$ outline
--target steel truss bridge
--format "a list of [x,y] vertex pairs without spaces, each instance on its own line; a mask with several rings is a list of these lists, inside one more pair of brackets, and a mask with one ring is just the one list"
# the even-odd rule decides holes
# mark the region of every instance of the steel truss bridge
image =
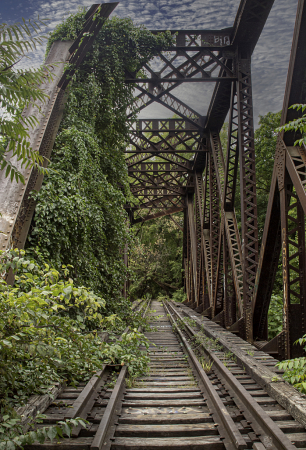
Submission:
[[[184,282],[187,295],[187,305],[266,352],[282,359],[301,355],[298,346],[293,345],[294,341],[306,333],[306,254],[305,250],[306,176],[306,149],[294,146],[297,135],[279,133],[275,154],[275,160],[266,219],[260,253],[258,246],[258,235],[251,61],[253,52],[275,0],[241,0],[233,26],[223,30],[172,30],[175,42],[172,47],[156,55],[156,59],[143,66],[144,78],[138,78],[136,73],[126,73],[126,82],[134,84],[137,91],[136,103],[139,112],[155,102],[170,110],[171,119],[139,119],[132,125],[130,145],[125,152],[132,194],[139,199],[137,206],[125,205],[132,224],[182,211],[184,215],[183,253]],[[73,71],[81,64],[102,23],[92,20],[100,5],[93,5],[87,14],[84,29],[75,42],[69,41],[54,43],[46,63],[69,61],[74,65],[70,72],[63,72],[63,64],[54,68],[54,80],[46,86],[51,99],[40,110],[28,109],[24,114],[36,114],[41,124],[32,134],[30,145],[49,159],[62,116],[66,98],[66,90]],[[0,247],[3,251],[13,245],[20,248],[24,246],[35,207],[28,194],[34,189],[39,190],[42,183],[42,176],[34,170],[20,168],[27,182],[21,186],[10,182],[0,173],[0,193],[2,216],[0,220]],[[299,0],[281,121],[282,125],[291,120],[300,117],[300,113],[287,108],[294,103],[306,103],[306,0]],[[279,260],[282,255],[284,300],[283,305],[283,332],[268,342],[267,316]],[[211,83],[215,85],[207,115],[204,117],[175,95],[174,89],[187,83]],[[240,177],[241,211],[241,225],[239,230],[235,210],[236,185],[238,173]],[[220,140],[220,130],[228,116],[227,148],[223,151]],[[118,3],[101,4],[100,17],[108,17]],[[79,46],[84,31],[88,33]]]

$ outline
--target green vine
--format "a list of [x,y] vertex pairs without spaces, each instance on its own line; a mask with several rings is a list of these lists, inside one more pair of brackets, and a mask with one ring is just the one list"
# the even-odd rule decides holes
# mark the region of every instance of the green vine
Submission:
[[[127,225],[127,217],[124,206],[130,196],[124,153],[129,141],[129,121],[126,113],[135,112],[133,86],[124,83],[126,70],[134,73],[160,49],[169,47],[172,41],[170,33],[155,35],[143,27],[135,27],[130,19],[119,19],[115,17],[105,22],[84,62],[73,77],[63,119],[55,142],[49,174],[45,178],[43,186],[39,193],[34,193],[33,197],[37,203],[35,215],[27,245],[32,254],[38,251],[44,259],[49,261],[58,269],[64,264],[73,264],[71,275],[78,283],[89,287],[114,305],[114,298],[119,298],[125,274],[125,269],[122,258],[122,251],[126,242],[132,242]],[[84,22],[85,10],[82,10],[57,27],[50,38],[47,51],[55,40],[73,39],[79,34]]]

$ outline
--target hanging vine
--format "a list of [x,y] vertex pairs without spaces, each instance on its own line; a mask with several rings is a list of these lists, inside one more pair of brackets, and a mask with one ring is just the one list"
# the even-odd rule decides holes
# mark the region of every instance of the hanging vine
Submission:
[[[134,111],[134,101],[133,86],[125,83],[125,71],[137,73],[141,66],[160,50],[169,47],[172,41],[170,33],[155,35],[143,27],[136,27],[130,19],[120,19],[115,17],[106,21],[97,37],[85,61],[73,77],[63,119],[56,139],[48,174],[45,178],[41,191],[33,194],[37,205],[27,245],[28,250],[51,262],[57,270],[64,264],[73,264],[71,275],[78,283],[89,287],[107,299],[118,297],[122,287],[125,271],[121,253],[125,244],[130,238],[127,226],[127,217],[124,206],[130,195],[124,153],[129,141],[128,135],[129,125],[126,114]],[[56,28],[49,39],[47,53],[54,41],[74,39],[80,32],[84,23],[85,10],[81,10]]]

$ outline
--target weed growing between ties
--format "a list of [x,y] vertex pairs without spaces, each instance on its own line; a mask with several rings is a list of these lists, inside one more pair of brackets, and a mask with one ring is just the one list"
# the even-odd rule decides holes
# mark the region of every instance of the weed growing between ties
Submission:
[[206,373],[210,373],[213,365],[213,361],[212,361],[203,356],[199,358],[200,363],[202,367]]
[[[213,366],[213,362],[205,353],[205,349],[215,352],[222,352],[221,360],[225,367],[227,367],[230,371],[230,366],[229,362],[233,362],[237,363],[237,358],[233,353],[229,351],[227,352],[223,351],[223,346],[219,344],[217,340],[206,336],[203,327],[198,324],[196,320],[189,317],[185,317],[182,319],[177,319],[176,321],[179,328],[183,331],[187,332],[187,339],[189,340],[194,351],[198,357],[201,364],[205,372],[209,373]],[[200,330],[191,337],[189,335],[187,325],[191,328]],[[175,333],[176,328],[173,323],[172,329]]]

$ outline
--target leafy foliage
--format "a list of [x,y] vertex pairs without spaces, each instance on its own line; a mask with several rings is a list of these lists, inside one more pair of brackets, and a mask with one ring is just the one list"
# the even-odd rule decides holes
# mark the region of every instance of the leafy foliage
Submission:
[[[294,144],[294,145],[299,146],[305,145],[306,143],[306,114],[304,114],[299,118],[297,119],[289,122],[286,124],[278,128],[277,131],[281,132],[282,131],[294,131],[299,132],[302,136],[301,138],[296,140]],[[294,104],[288,109],[295,109],[299,112],[301,109],[302,114],[306,109],[306,104]]]
[[[126,242],[130,242],[124,205],[130,197],[124,152],[129,140],[129,124],[126,111],[133,112],[134,104],[133,87],[125,83],[125,71],[134,72],[160,48],[167,47],[172,40],[170,33],[156,36],[144,28],[134,26],[130,19],[113,18],[105,23],[95,40],[93,46],[86,59],[73,78],[63,119],[56,140],[48,175],[39,193],[33,194],[37,206],[27,246],[33,254],[37,251],[59,271],[62,264],[70,264],[73,260],[72,278],[79,284],[85,285],[106,298],[108,308],[113,311],[119,298],[126,270],[121,255]],[[62,24],[56,28],[49,41],[49,47],[54,40],[75,38],[80,31],[84,22],[85,11],[81,10],[78,14],[71,16]]]
[[14,450],[17,448],[22,448],[26,445],[30,445],[37,441],[42,444],[46,441],[50,440],[51,442],[55,439],[66,437],[70,437],[72,428],[79,425],[86,427],[85,421],[79,418],[60,421],[54,426],[37,428],[36,423],[42,423],[42,419],[46,416],[38,414],[35,419],[30,423],[31,427],[30,431],[24,432],[20,416],[15,418],[14,414],[4,414],[0,424],[0,450]]
[[269,112],[264,116],[260,116],[259,127],[255,132],[256,171],[257,206],[258,216],[258,226],[260,243],[262,238],[268,202],[270,187],[274,165],[274,161],[277,138],[277,132],[274,130],[279,126],[281,114],[280,112],[276,113]]
[[22,113],[23,108],[32,105],[37,107],[38,102],[44,102],[49,96],[39,87],[41,83],[50,80],[52,76],[48,65],[35,69],[16,69],[16,64],[26,57],[29,51],[35,50],[38,44],[42,43],[44,36],[40,36],[41,28],[45,23],[40,20],[30,20],[26,22],[23,18],[23,24],[8,25],[4,23],[0,25],[0,105],[2,112],[0,119],[0,169],[5,171],[5,177],[10,176],[12,182],[15,176],[16,182],[20,181],[24,182],[23,176],[16,166],[11,162],[12,156],[17,156],[17,160],[27,167],[36,167],[41,171],[45,171],[41,166],[43,159],[38,152],[30,148],[30,144],[28,140],[30,129],[38,124],[35,114],[25,117]]
[[146,222],[141,227],[133,250],[129,261],[133,282],[130,291],[132,298],[141,298],[145,293],[155,298],[163,293],[176,295],[175,299],[179,301],[185,298],[181,288],[182,278],[182,230],[177,226],[183,227],[183,215],[179,213],[173,216],[177,224],[173,222],[171,218],[167,216]]
[[3,404],[20,405],[33,393],[46,393],[54,382],[66,380],[70,384],[89,379],[105,362],[119,365],[128,364],[131,376],[146,370],[147,358],[140,348],[141,345],[147,345],[145,338],[135,329],[123,336],[120,343],[107,344],[100,336],[101,331],[110,328],[122,329],[120,319],[113,315],[105,316],[105,301],[83,286],[78,288],[69,276],[68,267],[63,267],[63,275],[46,264],[42,266],[27,258],[24,251],[16,250],[1,254],[0,269],[2,273],[11,269],[17,274],[14,287],[7,284],[4,280],[0,280],[0,395]]
[[282,295],[278,294],[273,294],[271,297],[271,302],[269,307],[268,316],[268,335],[269,339],[271,339],[278,335],[282,331],[283,325],[283,299]]
[[[278,368],[285,371],[283,378],[287,381],[302,392],[306,394],[306,357],[302,357],[284,361],[277,364]],[[302,345],[306,344],[306,335],[305,335],[294,343],[296,344]],[[306,349],[304,346],[304,350]]]

